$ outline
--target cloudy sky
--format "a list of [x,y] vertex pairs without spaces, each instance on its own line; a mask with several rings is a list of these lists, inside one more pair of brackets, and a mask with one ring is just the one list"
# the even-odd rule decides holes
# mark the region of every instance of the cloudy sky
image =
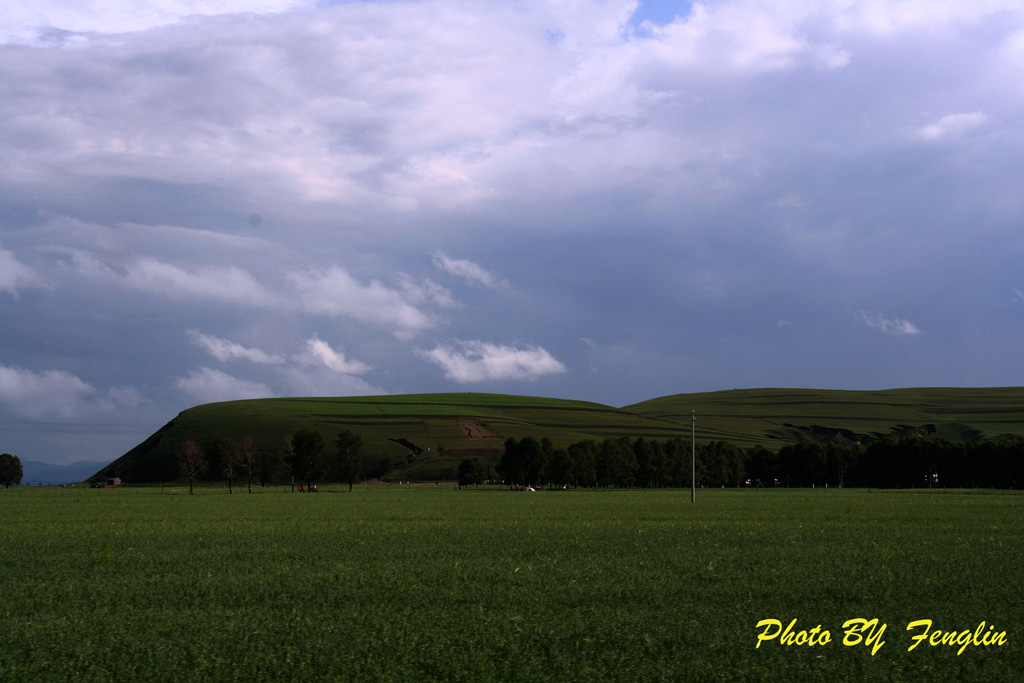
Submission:
[[483,0],[344,2],[317,0],[20,0],[0,7],[0,449],[33,460],[114,459],[181,410],[199,403],[248,397],[487,391],[586,399],[618,406],[672,393],[764,386],[864,389],[924,386],[1024,385],[1024,4],[1019,0],[713,0],[693,3],[622,0]]

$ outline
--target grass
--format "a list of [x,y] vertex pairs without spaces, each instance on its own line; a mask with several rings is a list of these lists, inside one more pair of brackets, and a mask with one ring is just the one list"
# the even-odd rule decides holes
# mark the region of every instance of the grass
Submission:
[[687,422],[694,410],[698,417],[699,438],[722,439],[742,445],[773,445],[810,439],[807,428],[814,426],[845,429],[870,437],[884,436],[903,425],[917,428],[929,424],[935,427],[935,435],[954,440],[1024,436],[1024,389],[1017,387],[993,388],[924,388],[875,391],[851,391],[796,389],[750,389],[667,396],[625,407],[628,411],[673,422]]
[[[200,489],[192,498],[182,489],[14,489],[0,494],[0,634],[0,681],[258,680],[645,680],[1015,680],[1024,666],[1024,608],[1017,592],[1024,579],[1024,547],[1020,535],[1024,496],[1013,492],[871,492],[859,490],[701,490],[694,506],[687,491],[587,491],[528,493],[415,486],[326,490],[318,495],[291,495],[281,488],[228,496],[221,488]],[[942,629],[972,630],[983,620],[1008,634],[1003,647],[970,648],[960,656],[948,647],[919,647],[910,653],[906,623],[927,617]],[[831,630],[833,642],[821,647],[784,647],[772,641],[755,650],[757,621],[767,618]],[[865,646],[842,646],[842,623],[857,616],[886,622],[885,645],[873,657]]]
[[[253,436],[258,449],[280,451],[285,445],[285,438],[304,428],[321,431],[329,443],[343,428],[355,431],[364,441],[363,455],[368,469],[375,469],[381,461],[403,463],[411,451],[397,442],[402,438],[424,450],[413,464],[395,475],[395,479],[428,480],[452,475],[462,457],[477,456],[494,465],[507,438],[549,437],[557,447],[586,439],[600,440],[622,436],[661,439],[691,435],[691,411],[697,411],[696,433],[698,441],[723,440],[745,447],[763,444],[773,449],[788,443],[827,438],[839,428],[857,434],[850,441],[890,434],[905,425],[916,429],[931,424],[935,435],[955,440],[1024,436],[1024,388],[953,389],[896,389],[876,392],[793,389],[755,389],[668,396],[621,408],[581,401],[493,394],[461,393],[365,397],[260,399],[200,405],[185,411],[157,433],[102,471],[102,478],[116,475],[131,483],[170,481],[180,477],[174,456],[184,440],[195,439],[208,448],[219,438]],[[448,452],[443,458],[437,455],[442,444]]]
[[[333,449],[333,437],[345,428],[357,432],[364,440],[363,458],[374,463],[387,456],[392,462],[402,462],[411,451],[396,441],[403,438],[423,450],[423,459],[396,478],[421,480],[455,469],[461,456],[480,455],[493,459],[501,452],[507,437],[547,436],[559,446],[589,438],[653,435],[666,438],[679,435],[685,430],[678,424],[594,403],[546,398],[470,393],[362,397],[263,399],[206,404],[182,412],[172,422],[103,471],[103,477],[118,476],[132,483],[169,481],[180,477],[174,456],[185,440],[192,439],[209,448],[220,437],[242,438],[252,434],[258,450],[280,450],[285,446],[285,438],[304,428],[321,431]],[[433,462],[440,444],[450,453],[445,464]],[[471,437],[465,427],[477,429]]]

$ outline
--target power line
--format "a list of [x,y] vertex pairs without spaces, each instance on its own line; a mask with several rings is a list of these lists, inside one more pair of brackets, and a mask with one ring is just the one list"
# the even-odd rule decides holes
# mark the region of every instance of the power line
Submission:
[[0,421],[0,425],[8,424],[19,425],[46,425],[69,426],[91,426],[114,427],[159,427],[159,424],[120,423],[96,423],[74,422],[40,422],[18,421]]
[[66,435],[105,436],[109,437],[116,436],[134,436],[138,437],[151,435],[151,432],[134,431],[98,431],[76,430],[53,430],[31,429],[0,429],[0,433],[11,434],[35,434]]
[[81,423],[47,422],[0,421],[0,431],[6,432],[29,433],[76,434],[108,435],[149,435],[161,425],[115,423]]

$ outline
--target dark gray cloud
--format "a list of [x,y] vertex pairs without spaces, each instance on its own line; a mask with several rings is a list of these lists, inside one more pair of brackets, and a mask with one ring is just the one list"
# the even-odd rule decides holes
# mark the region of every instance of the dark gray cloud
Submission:
[[[0,440],[27,459],[54,461],[118,456],[136,435],[90,433],[68,450],[67,424],[160,424],[195,402],[251,396],[481,390],[544,394],[624,404],[667,393],[765,385],[864,389],[900,386],[1018,384],[1024,317],[1021,171],[1024,14],[1015,0],[962,3],[858,1],[769,3],[553,2],[220,2],[195,4],[165,0],[145,3],[36,3],[0,13],[0,317]],[[48,420],[61,425],[28,431],[16,427]]]

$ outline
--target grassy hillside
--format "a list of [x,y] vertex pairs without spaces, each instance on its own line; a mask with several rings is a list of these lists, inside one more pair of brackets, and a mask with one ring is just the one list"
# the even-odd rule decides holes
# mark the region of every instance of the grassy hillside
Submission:
[[1024,436],[1024,388],[934,388],[857,391],[789,389],[750,389],[667,396],[625,407],[629,411],[670,421],[685,422],[691,420],[691,410],[697,414],[698,437],[727,440],[742,445],[762,444],[775,446],[798,441],[840,439],[866,442],[904,429],[954,440],[966,440]]
[[184,440],[193,439],[208,448],[219,438],[253,436],[258,449],[281,451],[286,437],[305,427],[323,432],[330,448],[335,434],[348,428],[363,437],[366,465],[375,466],[385,459],[396,464],[406,463],[397,478],[420,480],[451,478],[461,457],[477,455],[494,464],[506,438],[548,437],[558,446],[582,440],[624,436],[662,439],[691,433],[691,410],[696,412],[697,441],[726,440],[745,447],[760,444],[775,448],[790,442],[836,440],[865,442],[902,430],[951,439],[970,439],[1024,436],[1024,388],[960,389],[895,389],[875,392],[790,389],[760,389],[672,395],[620,408],[582,401],[476,393],[430,394],[368,397],[261,399],[208,404],[186,410],[148,439],[103,470],[101,476],[120,476],[127,482],[175,481],[179,476],[175,455]]
[[[546,398],[470,393],[366,397],[260,399],[200,405],[183,412],[154,435],[100,472],[101,476],[119,476],[130,482],[170,481],[179,478],[175,455],[184,440],[192,439],[209,448],[218,438],[252,435],[259,450],[282,450],[287,436],[305,427],[322,432],[331,449],[334,436],[345,428],[358,433],[364,440],[364,458],[374,465],[384,457],[395,463],[405,463],[411,454],[417,457],[402,470],[402,477],[420,480],[447,477],[460,458],[470,455],[496,459],[508,437],[546,436],[559,446],[585,439],[643,435],[662,439],[681,434],[679,423],[594,403]],[[443,448],[446,456],[440,457],[439,448]]]

